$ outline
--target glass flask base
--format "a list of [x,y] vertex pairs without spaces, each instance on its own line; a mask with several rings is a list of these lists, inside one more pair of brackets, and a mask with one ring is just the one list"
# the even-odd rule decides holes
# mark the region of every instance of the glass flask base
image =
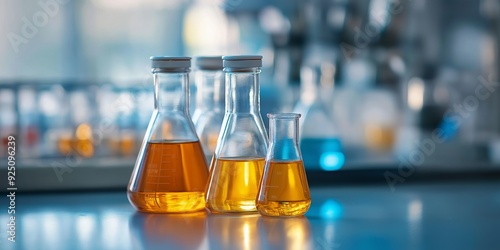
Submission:
[[215,206],[207,205],[207,208],[213,213],[219,214],[230,213],[257,213],[257,209],[256,207],[255,200],[242,200],[236,201],[232,200],[234,201],[227,201],[221,206]]
[[257,208],[260,214],[267,216],[291,216],[289,217],[297,216],[301,216],[305,214],[308,210],[311,204],[311,200],[306,200],[302,201],[268,201],[257,204]]
[[129,190],[128,195],[129,202],[134,205],[138,211],[152,213],[182,213],[200,211],[205,209],[204,192],[130,192]]
[[257,209],[262,215],[273,216],[300,216],[306,213],[310,206],[311,202],[309,189],[305,172],[303,162],[299,160],[295,160],[293,161],[269,161],[261,184],[257,201]]
[[214,213],[243,213],[256,212],[256,199],[258,191],[258,186],[261,179],[265,162],[264,158],[247,159],[231,158],[222,158],[214,160],[211,168],[212,182],[209,184],[207,198],[207,208]]

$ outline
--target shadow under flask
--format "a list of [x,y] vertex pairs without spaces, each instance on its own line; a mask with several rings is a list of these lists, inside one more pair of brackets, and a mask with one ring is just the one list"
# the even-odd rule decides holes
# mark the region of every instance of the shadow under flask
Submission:
[[196,69],[194,73],[197,92],[196,93],[196,108],[193,114],[193,121],[203,149],[207,162],[211,161],[213,156],[224,117],[225,107],[225,79],[223,69],[223,65],[222,56],[202,56],[195,59]]
[[262,56],[223,56],[224,70],[226,74],[226,108],[223,123],[210,169],[210,175],[206,193],[206,206],[212,213],[257,212],[255,203],[264,166],[267,144],[266,131],[260,113],[260,105],[259,76],[262,63]]
[[270,121],[270,131],[268,153],[267,153],[263,177],[259,187],[259,193],[257,199],[257,209],[260,214],[268,216],[300,216],[305,214],[309,208],[311,203],[310,192],[299,146],[298,133],[299,119],[301,115],[296,113],[282,113],[280,114],[268,114]]
[[139,211],[157,213],[179,213],[203,210],[205,206],[204,197],[204,190],[208,176],[208,170],[201,146],[189,113],[188,103],[189,89],[189,74],[191,58],[187,57],[151,57],[154,80],[155,108],[146,132],[128,187],[128,198],[131,204]]

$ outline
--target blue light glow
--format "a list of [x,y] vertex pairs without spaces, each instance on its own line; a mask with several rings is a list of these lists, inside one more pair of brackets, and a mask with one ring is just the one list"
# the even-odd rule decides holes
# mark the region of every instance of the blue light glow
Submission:
[[343,153],[341,152],[326,152],[321,155],[320,160],[320,165],[323,170],[330,171],[335,171],[341,169],[345,162],[345,157]]
[[342,217],[343,215],[343,209],[342,205],[338,202],[332,199],[329,199],[322,204],[320,208],[320,217],[324,219],[338,219]]

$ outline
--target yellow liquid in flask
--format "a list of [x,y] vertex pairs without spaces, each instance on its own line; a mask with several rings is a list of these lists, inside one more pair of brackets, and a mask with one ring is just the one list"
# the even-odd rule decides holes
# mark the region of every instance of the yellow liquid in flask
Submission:
[[209,183],[206,201],[208,209],[213,212],[218,213],[245,212],[256,212],[256,200],[259,185],[263,172],[265,162],[265,158],[219,158],[212,161],[213,166],[211,166],[212,181]]
[[128,197],[130,202],[140,211],[158,213],[177,213],[197,211],[205,209],[204,194],[204,190],[208,175],[208,171],[201,145],[197,140],[193,142],[149,142],[146,147],[145,155],[142,168],[138,172],[136,190],[128,190]]
[[302,161],[271,161],[266,173],[265,173],[262,185],[260,186],[259,195],[257,203],[258,212],[264,215],[275,216],[300,216],[306,213],[311,204],[310,193],[304,168]]

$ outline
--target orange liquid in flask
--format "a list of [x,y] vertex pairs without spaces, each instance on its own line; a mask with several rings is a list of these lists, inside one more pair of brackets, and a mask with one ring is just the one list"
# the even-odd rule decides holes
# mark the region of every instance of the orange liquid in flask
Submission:
[[272,161],[269,163],[269,167],[265,175],[261,187],[264,195],[257,200],[257,208],[260,213],[264,215],[279,216],[299,216],[304,214],[309,209],[311,202],[310,193],[304,168],[302,161]]
[[257,211],[255,202],[257,197],[259,184],[261,179],[265,162],[264,158],[221,158],[211,161],[215,165],[210,167],[211,174],[213,175],[212,181],[209,185],[207,197],[207,207],[213,212],[219,213],[236,212],[252,212]]
[[142,167],[137,175],[137,185],[134,191],[128,190],[128,196],[130,201],[139,211],[160,213],[165,212],[171,213],[196,211],[203,210],[205,206],[204,197],[204,190],[208,175],[208,171],[202,149],[199,141],[185,142],[167,141],[157,142],[151,141],[146,145],[146,149]]

